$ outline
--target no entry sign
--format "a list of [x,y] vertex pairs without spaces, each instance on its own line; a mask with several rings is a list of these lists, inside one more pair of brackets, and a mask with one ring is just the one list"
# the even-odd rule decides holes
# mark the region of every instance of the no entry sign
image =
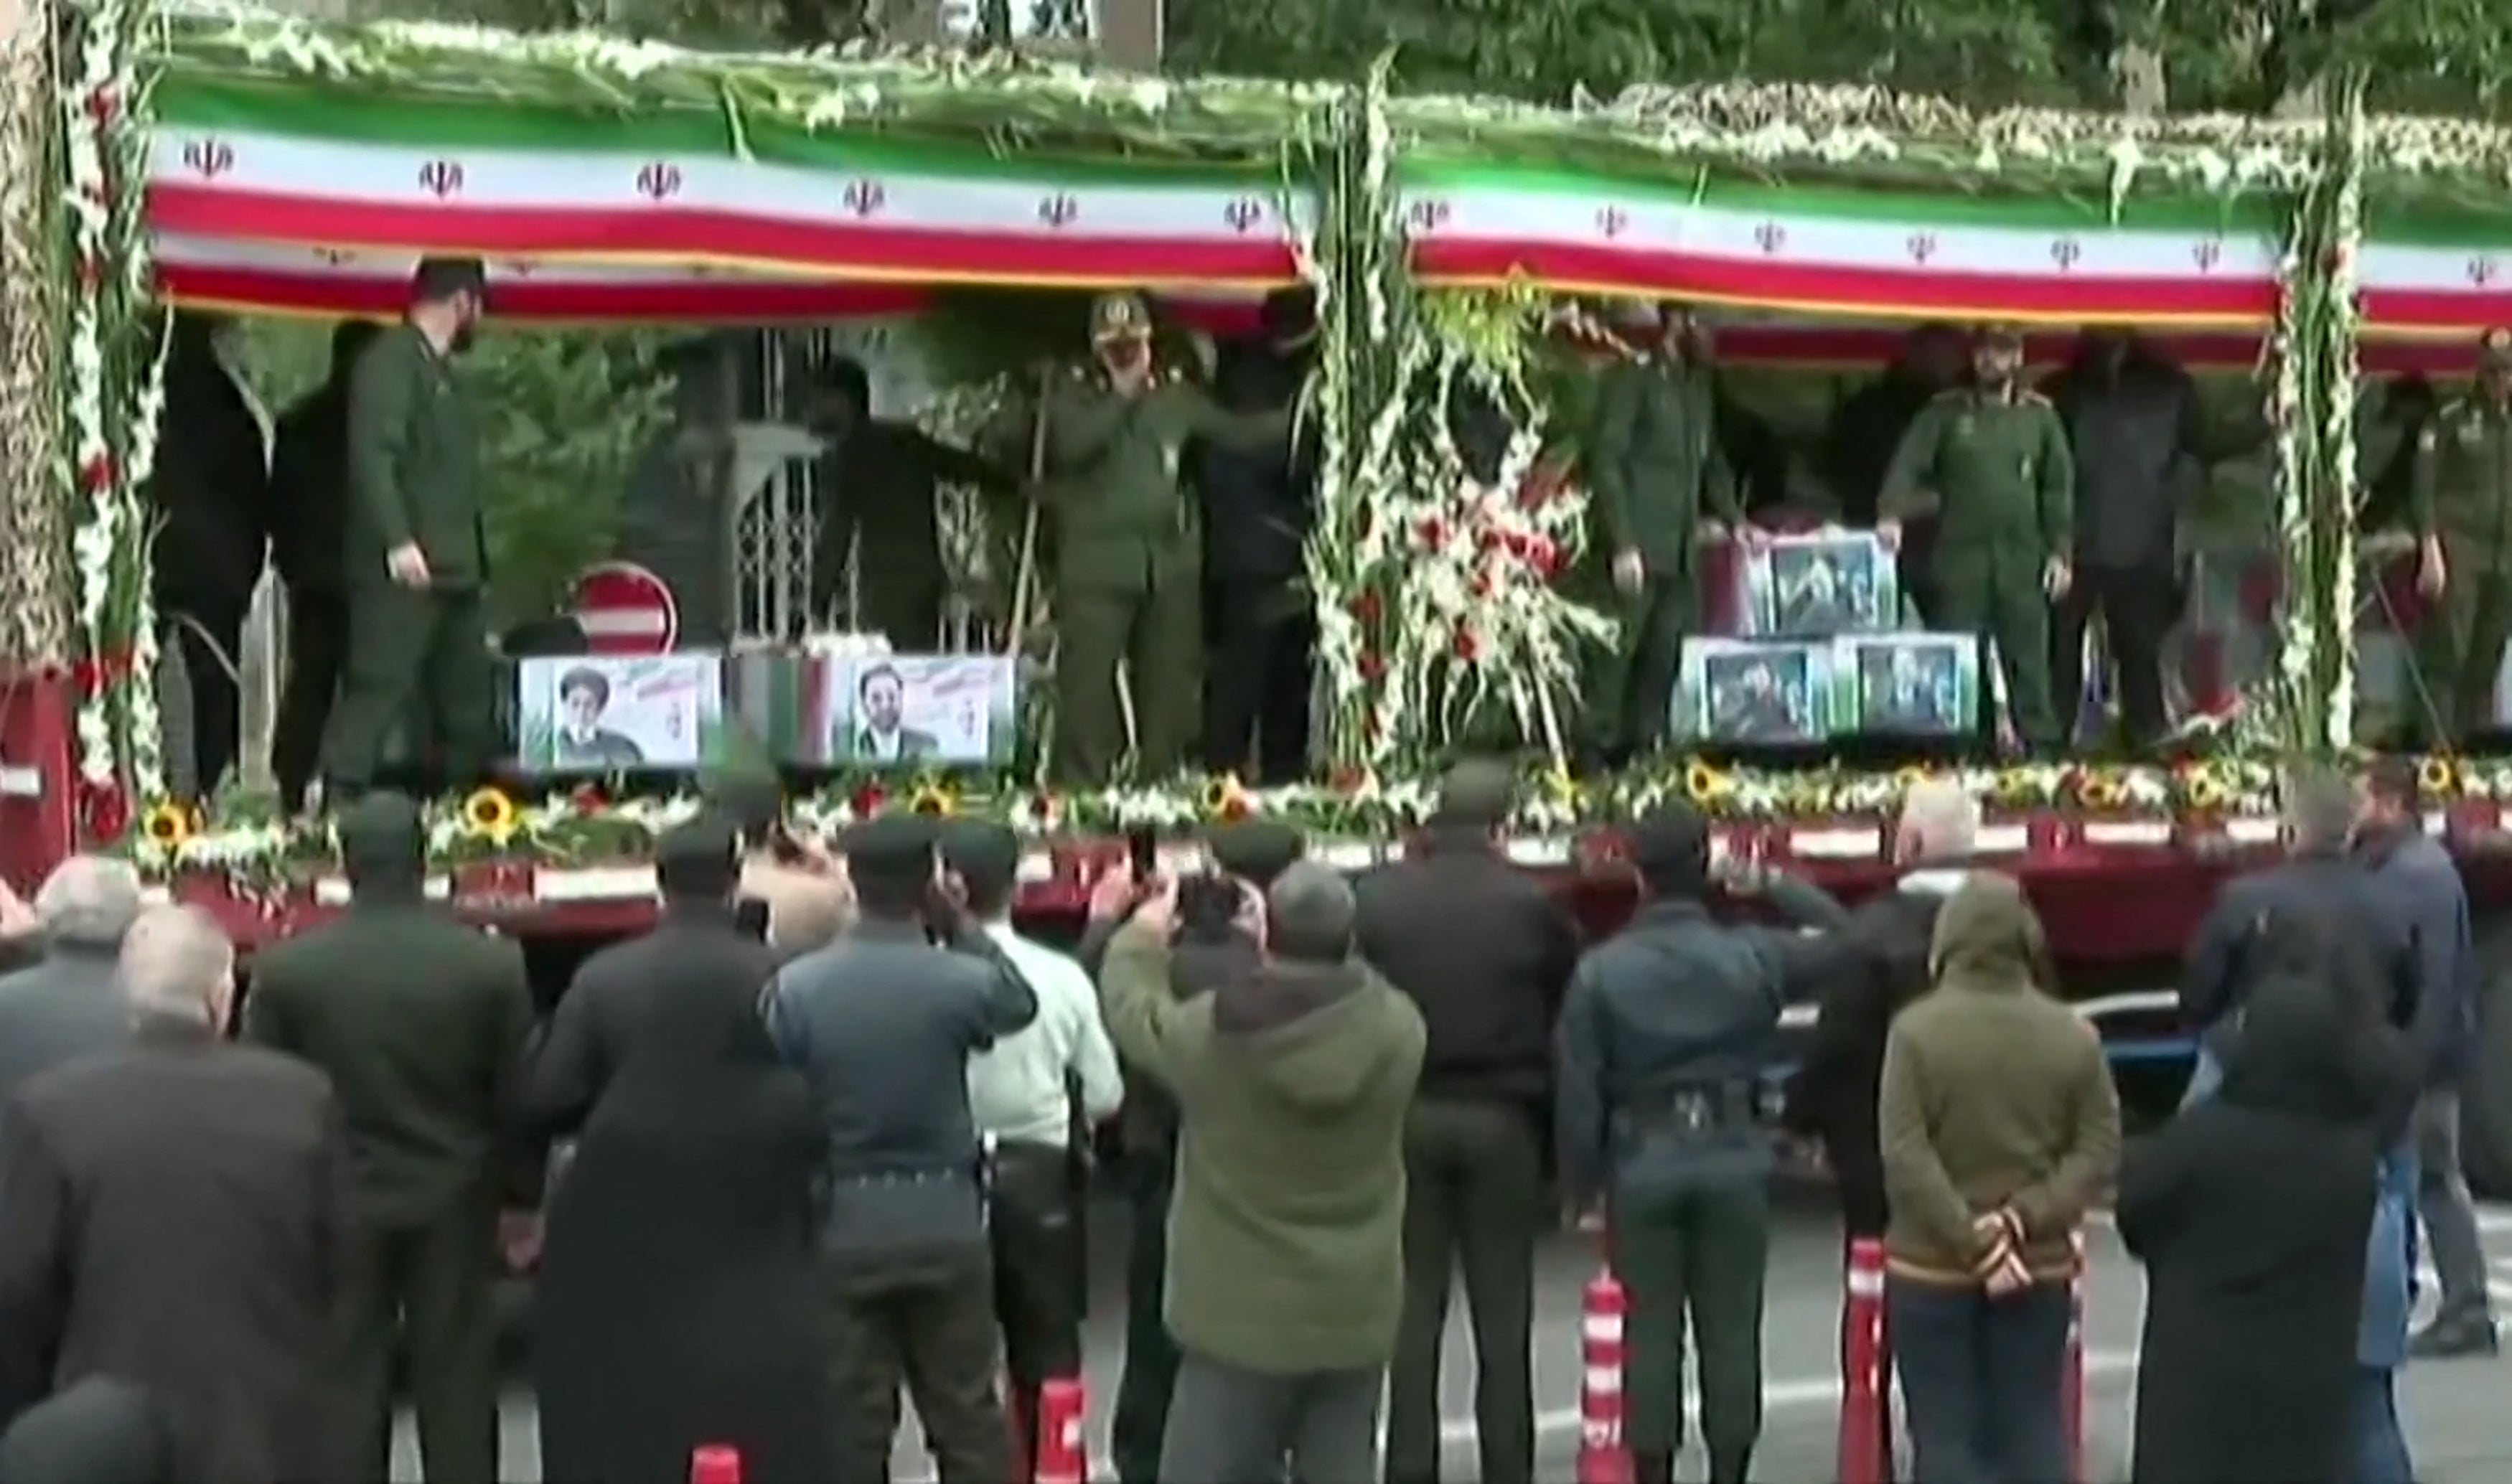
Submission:
[[624,656],[657,655],[670,652],[677,641],[678,607],[669,586],[644,566],[623,562],[606,562],[587,568],[575,587],[575,616],[594,654]]

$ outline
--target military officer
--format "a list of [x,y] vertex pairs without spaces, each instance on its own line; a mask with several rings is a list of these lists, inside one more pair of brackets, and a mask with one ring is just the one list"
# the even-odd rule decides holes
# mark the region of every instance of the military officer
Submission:
[[2493,724],[2495,683],[2512,626],[2512,330],[2497,326],[2483,335],[2476,382],[2470,393],[2448,404],[2418,436],[2410,519],[2420,539],[2418,587],[2436,605],[2419,634],[2417,664],[2434,745],[2450,748]]
[[2016,728],[2029,745],[2047,749],[2059,744],[2061,731],[2050,683],[2051,606],[2067,592],[2072,577],[2067,556],[2073,536],[2074,466],[2061,420],[2052,403],[2022,384],[2023,339],[2019,328],[1999,325],[1982,328],[1974,344],[1975,385],[1939,394],[1913,422],[1894,455],[1880,497],[1878,531],[1898,543],[1904,522],[1935,516],[1937,530],[1928,574],[1937,606],[1931,621],[1940,630],[1980,632],[1997,646]]
[[1589,687],[1590,749],[1600,761],[1618,762],[1662,739],[1668,724],[1683,635],[1698,622],[1698,540],[1717,527],[1704,525],[1705,515],[1744,531],[1743,508],[1716,434],[1714,392],[1702,351],[1704,331],[1687,305],[1667,304],[1651,315],[1656,341],[1636,357],[1610,365],[1599,383],[1586,463],[1621,633],[1613,645],[1596,656]]
[[1192,438],[1253,450],[1287,437],[1291,408],[1249,414],[1226,413],[1201,389],[1154,363],[1149,309],[1134,293],[1109,293],[1094,302],[1090,327],[1096,365],[1077,370],[1050,389],[1043,410],[1059,522],[1056,586],[1058,713],[1052,763],[1059,777],[1074,783],[1104,783],[1124,753],[1125,728],[1117,677],[1123,664],[1135,715],[1137,767],[1148,778],[1178,770],[1199,737],[1202,680],[1200,538],[1196,507],[1180,490],[1181,450]]
[[416,268],[407,319],[376,337],[358,357],[348,393],[348,502],[341,554],[351,631],[340,689],[325,739],[325,773],[335,788],[354,794],[371,786],[391,735],[415,709],[422,711],[453,783],[465,783],[483,774],[493,751],[492,673],[485,635],[486,561],[480,415],[453,371],[453,360],[469,346],[488,303],[485,271],[477,259],[428,258]]

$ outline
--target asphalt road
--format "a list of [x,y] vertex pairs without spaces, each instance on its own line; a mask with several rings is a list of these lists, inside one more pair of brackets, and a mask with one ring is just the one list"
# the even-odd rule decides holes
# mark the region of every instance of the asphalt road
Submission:
[[[1766,1326],[1767,1423],[1754,1472],[1775,1484],[1801,1484],[1830,1476],[1839,1391],[1834,1358],[1840,1268],[1836,1233],[1818,1199],[1789,1198],[1774,1237]],[[2512,1362],[2466,1360],[2414,1365],[2404,1390],[2421,1484],[2495,1484],[2512,1476],[2512,1432],[2501,1425]],[[2136,1345],[2142,1305],[2141,1275],[2106,1229],[2091,1233],[2087,1343],[2089,1461],[2095,1481],[2125,1479]],[[1578,1419],[1578,1309],[1581,1288],[1593,1271],[1592,1246],[1565,1234],[1541,1253],[1535,1357],[1541,1431],[1537,1476],[1567,1479],[1574,1475]],[[1121,1354],[1121,1230],[1112,1213],[1097,1228],[1087,1375],[1095,1476],[1106,1478],[1107,1424]],[[1448,1442],[1446,1477],[1456,1484],[1473,1480],[1471,1350],[1459,1306],[1452,1313],[1443,1387]],[[533,1411],[528,1388],[516,1387],[504,1406],[504,1478],[538,1481]],[[2498,1308],[2512,1315],[2512,1207],[2483,1213]],[[893,1466],[895,1484],[921,1484],[932,1475],[912,1423],[903,1431]],[[418,1479],[406,1419],[396,1443],[395,1481]],[[1684,1460],[1684,1478],[1699,1478],[1703,1464],[1697,1449]]]

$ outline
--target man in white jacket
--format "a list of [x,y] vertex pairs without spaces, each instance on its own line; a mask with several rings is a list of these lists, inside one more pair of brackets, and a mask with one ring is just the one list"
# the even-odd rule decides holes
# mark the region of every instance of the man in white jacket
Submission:
[[942,833],[942,860],[965,892],[966,907],[1037,995],[1039,1009],[1033,1024],[969,1061],[969,1107],[978,1131],[993,1152],[989,1220],[998,1318],[1001,1329],[1020,1456],[1016,1477],[1028,1477],[1034,1449],[1039,1390],[1045,1381],[1079,1375],[1086,1301],[1082,1200],[1090,1130],[1119,1112],[1123,1086],[1115,1051],[1100,1020],[1096,992],[1078,961],[1015,932],[1010,919],[1022,850],[1016,835],[1000,824],[968,820],[952,822]]

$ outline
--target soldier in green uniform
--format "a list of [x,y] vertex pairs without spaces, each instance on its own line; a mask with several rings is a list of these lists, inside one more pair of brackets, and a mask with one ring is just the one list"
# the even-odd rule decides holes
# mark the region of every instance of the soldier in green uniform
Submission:
[[1059,779],[1076,784],[1104,784],[1125,753],[1125,725],[1117,678],[1122,663],[1135,714],[1137,764],[1146,778],[1175,773],[1199,738],[1202,682],[1200,538],[1197,506],[1180,488],[1181,450],[1192,438],[1252,450],[1288,437],[1290,409],[1245,415],[1223,411],[1202,389],[1153,363],[1150,315],[1141,297],[1115,293],[1096,299],[1090,317],[1096,366],[1077,369],[1050,389],[1043,408],[1058,527],[1055,591],[1057,720],[1052,764]]
[[477,260],[431,258],[419,263],[406,322],[379,334],[359,356],[349,387],[347,459],[350,498],[344,522],[342,571],[351,630],[339,694],[325,738],[325,773],[335,789],[353,794],[371,787],[389,741],[415,710],[424,715],[427,733],[442,747],[451,782],[465,784],[483,775],[493,752],[492,673],[486,638],[487,565],[482,511],[481,427],[477,410],[453,372],[452,362],[470,343],[488,302],[484,268]]
[[1602,551],[1612,583],[1611,613],[1621,621],[1618,640],[1595,657],[1588,688],[1588,746],[1596,761],[1617,763],[1662,740],[1668,727],[1684,634],[1699,622],[1698,540],[1716,528],[1705,526],[1705,515],[1744,532],[1743,507],[1717,439],[1713,388],[1702,352],[1703,331],[1688,306],[1668,303],[1656,313],[1657,343],[1634,359],[1615,362],[1601,376],[1585,461]]
[[2449,403],[2418,436],[2410,517],[2419,540],[2418,590],[2436,605],[2424,621],[2417,644],[2417,668],[2434,746],[2456,749],[2469,733],[2492,726],[2495,683],[2512,627],[2512,329],[2496,327],[2483,335],[2476,383],[2469,394]]
[[1878,530],[1898,543],[1902,523],[1934,513],[1939,525],[1927,575],[1936,592],[1932,624],[1941,630],[1980,632],[1996,645],[2017,730],[2035,749],[2055,748],[2061,736],[2050,683],[2051,604],[2065,595],[2072,576],[2066,557],[2073,537],[2074,466],[2062,422],[2052,403],[2022,384],[2023,338],[2017,327],[1991,325],[1976,337],[1974,386],[1941,393],[1920,412],[1896,450],[1881,492]]

